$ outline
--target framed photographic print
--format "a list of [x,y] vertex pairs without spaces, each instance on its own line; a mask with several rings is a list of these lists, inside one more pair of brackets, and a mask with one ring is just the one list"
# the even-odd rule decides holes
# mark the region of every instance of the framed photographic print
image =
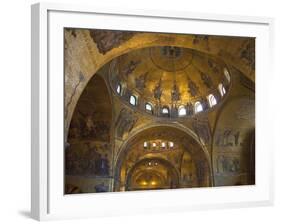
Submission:
[[213,15],[198,13],[101,9],[79,6],[69,6],[45,3],[32,5],[32,216],[38,220],[159,212],[211,208],[269,205],[273,201],[272,182],[272,148],[266,128],[269,124],[270,114],[269,97],[271,68],[272,30],[273,19],[267,18]]

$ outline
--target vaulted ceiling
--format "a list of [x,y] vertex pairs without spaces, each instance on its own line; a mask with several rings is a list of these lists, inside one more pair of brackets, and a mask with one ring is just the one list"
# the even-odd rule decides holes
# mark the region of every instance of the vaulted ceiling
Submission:
[[[182,48],[171,46],[160,46],[156,47],[150,47],[132,51],[117,58],[112,61],[109,73],[111,80],[113,80],[112,88],[116,93],[116,86],[114,82],[118,83],[131,94],[135,94],[138,98],[142,98],[144,102],[169,106],[171,109],[171,104],[182,105],[186,105],[189,103],[193,103],[198,100],[206,99],[209,94],[217,94],[220,82],[227,86],[230,82],[230,76],[226,64],[221,60],[216,57],[194,50],[186,48]],[[225,80],[227,76],[229,80]],[[123,94],[116,94],[120,96]]]
[[[127,53],[132,56],[130,52],[149,47],[170,46],[175,46],[179,48],[194,50],[200,57],[200,52],[205,54],[212,58],[219,58],[227,64],[236,68],[249,80],[255,81],[255,38],[243,37],[219,36],[191,34],[180,34],[158,33],[118,31],[79,29],[66,29],[65,36],[65,69],[66,79],[65,87],[66,89],[65,102],[67,106],[66,111],[66,129],[68,129],[73,112],[77,102],[81,94],[91,77],[103,66],[107,63],[116,58]],[[192,64],[186,71],[193,72],[198,73]],[[168,91],[163,91],[163,99],[168,100]],[[205,92],[204,85],[200,85],[200,91]],[[189,94],[182,97],[188,101]],[[183,86],[178,89],[186,93]],[[73,93],[73,85],[78,86]],[[152,89],[152,84],[148,89]],[[163,60],[161,65],[165,64]]]
[[[99,191],[105,187],[112,190],[124,190],[124,186],[128,184],[133,188],[144,186],[151,188],[157,185],[173,188],[170,180],[176,176],[182,187],[211,186],[242,184],[252,183],[254,171],[253,158],[253,147],[248,147],[254,131],[255,63],[255,39],[251,37],[238,37],[186,34],[152,33],[81,29],[65,29],[65,123],[69,146],[66,161],[67,173],[69,175],[68,184],[77,179],[71,175],[87,176],[83,179],[83,192]],[[183,105],[186,111],[191,103],[193,112],[197,102],[204,103],[211,93],[217,100],[214,108],[208,101],[206,109],[188,116],[179,116],[179,110]],[[155,111],[161,111],[166,105],[170,110],[169,116],[158,116]],[[146,111],[146,103],[153,105],[153,114]],[[219,92],[220,83],[224,85],[226,93]],[[137,100],[135,104],[130,102],[130,96],[136,96]],[[170,163],[178,175],[166,172],[171,169]],[[94,179],[89,182],[89,174]],[[97,189],[93,190],[94,182]],[[95,167],[91,161],[95,161]]]

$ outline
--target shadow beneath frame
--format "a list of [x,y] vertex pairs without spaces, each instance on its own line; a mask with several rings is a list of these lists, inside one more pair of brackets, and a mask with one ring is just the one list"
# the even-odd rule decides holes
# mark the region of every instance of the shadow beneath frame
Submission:
[[22,216],[26,218],[31,218],[31,212],[26,210],[22,210],[17,212]]

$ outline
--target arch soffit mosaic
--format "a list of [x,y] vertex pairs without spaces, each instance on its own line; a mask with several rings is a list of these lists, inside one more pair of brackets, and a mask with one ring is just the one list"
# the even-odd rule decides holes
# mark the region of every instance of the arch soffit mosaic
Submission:
[[173,129],[176,131],[180,132],[189,137],[190,140],[195,142],[202,150],[209,161],[210,157],[209,153],[206,147],[199,141],[197,136],[192,130],[185,126],[183,128],[180,124],[172,123],[151,123],[151,124],[141,128],[132,131],[126,140],[123,142],[118,151],[118,153],[115,158],[115,164],[117,164],[118,160],[125,151],[129,150],[128,147],[133,143],[131,142],[136,142],[140,134],[144,133],[148,130],[152,129],[153,128],[160,128],[158,127],[165,128]]
[[130,145],[135,142],[139,141],[139,135],[154,128],[168,128],[182,134],[182,135],[187,137],[188,141],[196,146],[196,150],[192,152],[188,151],[192,156],[196,156],[193,158],[197,159],[197,155],[202,155],[199,158],[203,156],[207,163],[207,169],[210,176],[209,175],[211,183],[212,181],[211,162],[211,158],[209,153],[206,147],[200,143],[200,142],[193,131],[185,127],[184,128],[177,124],[164,124],[154,123],[156,124],[151,124],[148,126],[144,128],[139,129],[131,133],[128,137],[123,143],[120,147],[116,156],[115,155],[114,166],[116,167],[116,171],[114,175],[116,180],[118,179],[124,158],[124,154],[130,150]]

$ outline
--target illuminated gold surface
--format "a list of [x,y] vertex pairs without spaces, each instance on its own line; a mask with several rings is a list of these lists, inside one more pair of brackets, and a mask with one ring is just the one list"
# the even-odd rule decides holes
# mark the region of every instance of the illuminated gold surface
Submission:
[[[65,183],[80,188],[82,193],[97,192],[96,186],[106,186],[109,191],[116,191],[219,186],[255,184],[253,133],[255,133],[254,103],[255,95],[254,87],[255,71],[253,66],[247,58],[253,56],[247,50],[247,44],[255,45],[254,38],[238,37],[208,36],[207,42],[202,35],[196,43],[197,35],[166,34],[152,33],[138,33],[127,41],[113,48],[104,54],[100,53],[95,42],[90,38],[88,30],[76,30],[76,37],[69,31],[65,32],[66,45],[65,58],[65,100],[66,108],[65,121],[67,134],[68,122],[72,123],[67,142],[70,146],[66,150],[72,150],[76,156],[74,160],[74,165],[81,162],[77,169],[82,171],[89,167],[93,169],[95,163],[102,158],[108,159],[109,171],[108,175],[90,172],[71,173],[66,175]],[[118,75],[123,83],[134,93],[149,102],[155,102],[152,91],[162,77],[163,93],[161,104],[171,104],[171,91],[175,80],[181,94],[181,98],[178,104],[184,104],[195,99],[188,93],[187,79],[189,78],[198,85],[200,93],[198,97],[206,97],[209,90],[202,81],[199,70],[211,76],[215,88],[222,79],[225,62],[231,76],[231,87],[222,102],[211,110],[202,112],[198,117],[173,121],[165,118],[161,120],[153,116],[146,116],[127,104],[114,94],[108,81],[111,75]],[[119,126],[117,121],[124,108],[131,113],[138,121],[120,137],[115,136]],[[143,148],[144,141],[150,141],[155,143],[174,141],[174,150],[163,150],[159,147],[149,150]],[[184,48],[183,53],[176,57],[172,56],[163,57],[161,48],[166,46],[174,46]],[[142,61],[128,77],[121,73],[132,59]],[[137,90],[135,80],[147,72],[147,84],[143,91]],[[209,59],[219,65],[219,73],[214,72],[209,65]],[[108,73],[111,60],[118,62],[112,73]],[[125,128],[128,124],[129,118],[125,117],[121,123]],[[108,124],[108,136],[103,137],[105,129],[103,123]],[[228,165],[223,167],[220,158],[227,158]],[[157,161],[155,166],[146,165],[150,161]],[[86,137],[87,132],[93,132],[94,136]],[[95,129],[100,123],[102,124],[100,129]],[[234,167],[238,159],[239,166]],[[203,140],[208,135],[208,141]],[[81,130],[81,134],[75,134]],[[92,159],[88,161],[90,155]]]
[[[110,72],[112,76],[117,75],[121,81],[121,83],[126,83],[126,87],[134,93],[146,100],[148,102],[156,103],[157,101],[153,96],[153,91],[161,79],[162,88],[161,105],[168,105],[172,103],[171,96],[171,92],[175,83],[178,86],[180,94],[180,100],[176,103],[185,105],[189,102],[193,101],[197,98],[206,98],[208,94],[218,87],[218,84],[222,82],[223,78],[223,70],[226,66],[222,61],[214,57],[186,48],[179,48],[181,51],[181,55],[175,58],[161,55],[161,51],[164,47],[155,47],[151,48],[145,48],[138,50],[132,51],[117,58],[112,62],[113,66],[111,68]],[[197,96],[192,96],[189,91],[188,84],[189,78],[197,85],[199,90]],[[138,64],[133,72],[128,75],[124,75],[123,71],[128,67],[128,62],[132,62],[130,61],[138,62]],[[136,87],[136,80],[139,78],[146,73],[145,89],[141,90]],[[201,77],[202,72],[211,78],[213,85],[211,89],[207,87]],[[214,64],[218,68],[216,73],[209,65],[210,62]]]

